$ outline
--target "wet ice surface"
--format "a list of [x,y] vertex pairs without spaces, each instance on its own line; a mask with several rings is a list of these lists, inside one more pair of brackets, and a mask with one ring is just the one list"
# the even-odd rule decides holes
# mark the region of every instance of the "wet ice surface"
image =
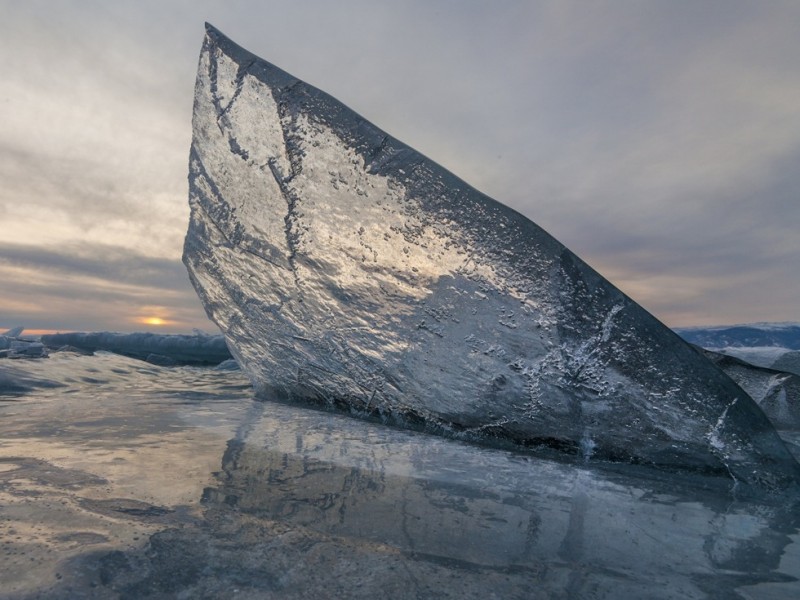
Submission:
[[[129,550],[140,547],[153,532],[197,518],[202,491],[219,465],[221,453],[237,425],[251,390],[238,373],[192,368],[162,369],[137,360],[105,353],[90,356],[60,353],[41,361],[4,361],[0,366],[0,381],[25,381],[25,393],[0,385],[0,556],[0,597],[22,597],[68,580],[70,571],[64,561],[92,550]],[[62,584],[44,596],[71,597]]]
[[[168,369],[100,352],[95,356],[59,354],[43,361],[3,361],[2,375],[26,376],[29,391],[0,395],[0,596],[7,598],[272,598],[340,597],[361,598],[796,598],[800,593],[800,510],[787,498],[737,499],[725,479],[697,478],[629,467],[564,462],[476,446],[290,405],[255,401],[241,372],[185,367]],[[795,451],[800,437],[786,434]]]

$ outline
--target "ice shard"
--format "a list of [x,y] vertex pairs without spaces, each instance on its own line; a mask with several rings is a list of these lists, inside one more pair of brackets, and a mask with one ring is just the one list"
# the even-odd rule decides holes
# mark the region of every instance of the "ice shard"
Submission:
[[708,350],[700,351],[730,377],[760,406],[777,430],[790,431],[800,431],[800,375],[754,365],[736,357]]
[[778,488],[800,480],[800,469],[756,404],[720,370],[530,220],[486,196],[327,95],[237,46],[212,26],[207,26],[196,82],[189,177],[191,214],[183,259],[209,316],[218,324],[259,396],[345,409],[354,415],[493,444],[554,449],[579,456],[725,474],[740,481]]

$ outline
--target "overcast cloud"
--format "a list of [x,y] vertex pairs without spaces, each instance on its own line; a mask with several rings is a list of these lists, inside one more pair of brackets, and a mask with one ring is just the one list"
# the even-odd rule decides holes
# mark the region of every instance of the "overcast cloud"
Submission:
[[0,0],[0,108],[0,328],[21,324],[33,329],[142,330],[141,318],[155,315],[171,321],[172,330],[211,329],[179,260],[188,216],[186,176],[194,76],[206,19],[248,49],[327,92],[486,193],[536,221],[670,326],[798,319],[800,226],[800,4],[796,2],[681,1],[369,1],[19,2]]

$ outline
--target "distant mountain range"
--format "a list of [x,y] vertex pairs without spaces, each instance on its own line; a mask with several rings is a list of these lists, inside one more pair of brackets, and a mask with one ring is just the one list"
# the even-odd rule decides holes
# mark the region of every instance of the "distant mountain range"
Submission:
[[742,325],[711,327],[675,328],[675,330],[682,338],[691,343],[706,348],[738,348],[771,347],[784,348],[790,350],[800,350],[800,323],[758,323]]
[[800,375],[800,323],[758,323],[742,325],[713,327],[678,328],[674,330],[684,339],[697,346],[735,357],[757,366]]

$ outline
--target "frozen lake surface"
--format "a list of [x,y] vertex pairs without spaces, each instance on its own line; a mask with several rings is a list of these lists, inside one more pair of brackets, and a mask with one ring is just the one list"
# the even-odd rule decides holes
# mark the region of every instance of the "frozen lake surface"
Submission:
[[[45,360],[2,360],[0,371],[0,596],[4,598],[534,598],[699,598],[794,599],[800,597],[800,511],[797,497],[740,498],[725,480],[625,466],[552,459],[472,445],[295,406],[253,400],[249,384],[240,372],[191,367],[163,368],[101,351],[92,357],[60,352]],[[799,437],[787,436],[795,452]]]

